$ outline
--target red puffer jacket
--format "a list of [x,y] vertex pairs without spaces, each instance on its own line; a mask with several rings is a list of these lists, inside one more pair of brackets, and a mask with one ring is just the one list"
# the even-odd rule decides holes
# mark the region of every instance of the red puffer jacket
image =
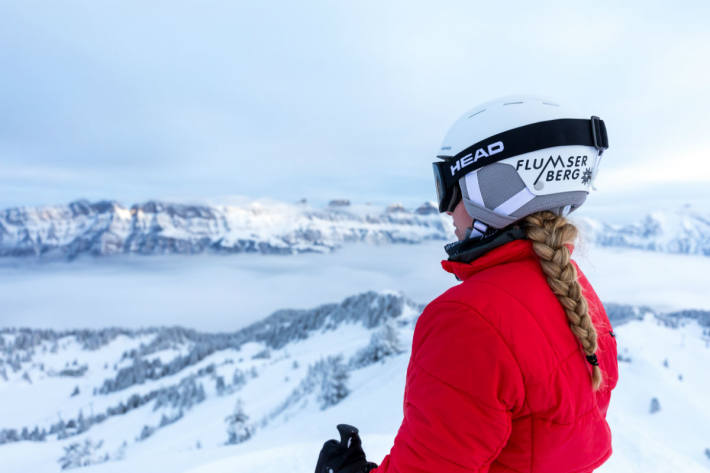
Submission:
[[594,393],[591,386],[591,368],[578,341],[570,329],[563,309],[547,283],[529,239],[512,241],[491,250],[470,263],[442,262],[444,269],[457,275],[463,282],[451,288],[428,305],[417,321],[404,392],[404,418],[391,450],[374,473],[422,473],[507,472],[576,473],[589,472],[606,461],[612,453],[610,429],[605,419],[611,392],[618,380],[616,340],[603,306],[588,281],[577,267],[580,280],[598,336],[597,358],[604,377],[600,390]]

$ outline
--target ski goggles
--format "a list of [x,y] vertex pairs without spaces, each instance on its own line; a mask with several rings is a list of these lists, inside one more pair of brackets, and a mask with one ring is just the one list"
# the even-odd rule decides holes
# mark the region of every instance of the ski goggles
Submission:
[[457,182],[451,183],[446,179],[446,167],[449,163],[449,160],[441,162],[432,162],[437,196],[438,208],[439,212],[452,212],[460,200],[461,198],[461,193],[460,188]]
[[559,119],[539,122],[512,129],[489,137],[470,146],[453,156],[438,155],[441,161],[432,163],[438,202],[439,212],[453,211],[462,196],[458,181],[467,174],[489,164],[511,157],[547,148],[576,145],[590,146],[596,148],[600,156],[608,146],[608,139],[605,124],[599,117],[593,116],[589,119]]

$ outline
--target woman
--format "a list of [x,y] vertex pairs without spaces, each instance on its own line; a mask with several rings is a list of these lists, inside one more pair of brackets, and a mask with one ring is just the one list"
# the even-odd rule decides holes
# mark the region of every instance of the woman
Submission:
[[417,320],[404,393],[404,418],[392,448],[379,466],[366,460],[355,427],[340,424],[341,441],[325,442],[315,473],[403,473],[510,472],[580,473],[593,471],[611,456],[611,433],[605,417],[618,373],[615,335],[598,296],[571,257],[577,230],[565,217],[584,202],[594,180],[602,152],[608,147],[605,125],[598,117],[584,118],[548,100],[531,97],[507,97],[481,105],[462,116],[447,134],[434,167],[440,211],[452,216],[458,241],[445,246],[449,257],[441,266],[462,281],[431,302]]

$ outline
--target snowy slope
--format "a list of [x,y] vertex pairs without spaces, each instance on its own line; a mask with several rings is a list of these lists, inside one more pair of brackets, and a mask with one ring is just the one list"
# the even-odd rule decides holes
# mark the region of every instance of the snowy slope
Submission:
[[[67,205],[10,208],[0,212],[0,256],[32,257],[46,259],[65,258],[71,260],[81,255],[147,254],[244,253],[277,254],[294,254],[308,252],[328,252],[352,242],[363,242],[371,244],[419,243],[431,240],[449,241],[455,239],[449,217],[439,213],[433,203],[427,202],[415,209],[408,209],[396,203],[386,207],[365,204],[355,205],[346,200],[336,200],[324,208],[315,208],[303,203],[293,204],[271,201],[257,201],[234,205],[185,204],[156,201],[151,201],[126,207],[115,201],[90,202],[79,199]],[[586,216],[582,210],[572,215],[589,239],[599,246],[631,248],[672,253],[710,255],[710,214],[687,205],[674,210],[661,210],[641,217],[639,221],[622,224],[612,224]]]
[[[178,327],[62,331],[0,329],[0,458],[5,472],[60,472],[60,458],[68,464],[93,463],[81,471],[183,472],[281,472],[285,463],[294,472],[312,471],[321,443],[336,435],[335,425],[343,421],[360,427],[368,456],[378,463],[388,451],[401,420],[404,379],[414,325],[422,307],[396,292],[368,292],[308,310],[282,310],[237,332],[208,334]],[[703,450],[710,447],[710,380],[706,374],[710,358],[710,312],[695,310],[662,313],[649,307],[606,303],[607,311],[617,334],[621,377],[613,396],[608,418],[614,435],[614,456],[600,471],[615,472],[710,471],[710,459]],[[225,445],[229,438],[227,417],[231,415],[235,445]],[[654,397],[661,409],[650,413]]]

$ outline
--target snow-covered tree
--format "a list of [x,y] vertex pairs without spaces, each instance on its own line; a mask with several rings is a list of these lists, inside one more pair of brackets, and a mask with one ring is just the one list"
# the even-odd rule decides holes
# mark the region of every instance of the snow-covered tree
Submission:
[[139,435],[136,439],[137,441],[141,441],[146,439],[149,437],[157,430],[156,427],[151,426],[147,425],[144,425]]
[[184,414],[182,410],[176,414],[172,416],[166,416],[164,413],[161,417],[159,427],[163,427],[167,425],[171,424],[182,418]]
[[64,447],[64,454],[58,461],[62,469],[68,469],[82,467],[107,461],[109,458],[108,454],[101,455],[97,452],[102,447],[103,441],[96,443],[87,438],[83,443],[76,442]]
[[269,359],[271,356],[271,350],[268,349],[270,348],[266,348],[252,356],[252,359]]
[[2,429],[0,432],[0,445],[7,443],[20,441],[20,437],[16,429]]
[[127,446],[127,442],[123,441],[121,445],[117,448],[115,452],[110,455],[110,458],[115,461],[117,460],[121,460],[125,458],[125,453]]
[[225,444],[237,444],[249,439],[254,434],[254,426],[249,423],[249,417],[244,413],[242,400],[238,398],[233,413],[226,417],[227,429],[228,438]]
[[342,354],[335,356],[331,356],[318,362],[309,369],[309,376],[313,376],[320,381],[318,384],[320,388],[318,399],[321,409],[325,409],[338,403],[349,394],[349,390],[347,386],[347,381],[349,377],[348,369],[342,360]]
[[349,363],[352,368],[359,368],[383,360],[388,357],[400,354],[404,352],[404,348],[399,338],[396,328],[388,323],[372,335],[369,344],[364,348],[358,351],[352,358]]
[[246,375],[243,371],[238,368],[236,368],[233,374],[232,379],[232,383],[233,389],[237,389],[245,384],[246,384]]
[[156,399],[153,410],[156,410],[164,406],[169,406],[173,408],[178,408],[182,410],[189,410],[193,405],[198,404],[204,401],[206,397],[206,393],[202,384],[197,382],[195,376],[183,378],[178,385],[170,386],[157,391],[154,397]]
[[77,426],[77,434],[80,433],[84,432],[89,429],[90,425],[91,425],[91,421],[86,419],[83,414],[83,410],[80,409],[76,424]]
[[224,394],[227,390],[225,382],[223,376],[216,376],[215,379],[215,387],[216,393],[220,396]]

